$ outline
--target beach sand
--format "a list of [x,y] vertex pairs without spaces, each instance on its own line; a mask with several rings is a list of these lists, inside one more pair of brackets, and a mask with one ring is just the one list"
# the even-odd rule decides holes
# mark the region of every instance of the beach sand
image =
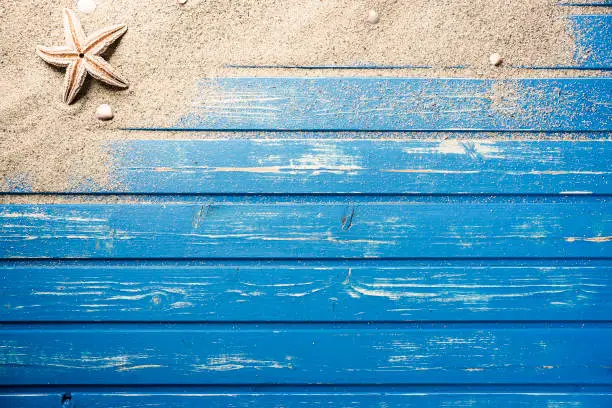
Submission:
[[[528,71],[509,67],[521,65],[568,65],[574,52],[574,41],[564,18],[571,14],[604,13],[602,9],[557,6],[557,0],[371,0],[189,0],[182,6],[174,0],[97,0],[96,10],[87,15],[76,10],[76,1],[26,0],[3,0],[0,4],[0,187],[21,186],[38,192],[63,190],[86,182],[105,186],[112,161],[103,147],[109,140],[143,138],[207,138],[221,135],[204,132],[130,132],[120,128],[135,126],[170,126],[189,108],[198,78],[225,76],[397,76],[500,78],[600,75],[589,71]],[[128,24],[128,32],[104,56],[130,82],[129,90],[119,90],[89,78],[76,101],[66,106],[61,100],[64,71],[46,64],[34,53],[37,45],[57,46],[63,43],[62,7],[75,9],[87,34],[108,25]],[[244,69],[228,68],[227,64],[248,65],[351,65],[363,63],[385,65],[429,65],[433,69],[347,70]],[[93,112],[102,103],[111,104],[115,113],[115,120],[103,122],[96,119]],[[491,67],[488,57],[496,51],[505,59],[501,67]],[[379,24],[369,24],[364,20],[371,8],[380,14]],[[465,69],[445,68],[458,65],[470,67]]]

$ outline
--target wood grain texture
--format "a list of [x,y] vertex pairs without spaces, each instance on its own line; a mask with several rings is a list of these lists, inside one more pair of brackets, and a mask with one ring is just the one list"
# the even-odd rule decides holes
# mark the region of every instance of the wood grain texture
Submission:
[[[491,140],[491,134],[472,133],[469,137],[457,139],[447,132],[436,139],[416,140],[353,139],[236,139],[214,140],[135,140],[110,143],[107,148],[114,161],[109,178],[113,182],[104,187],[85,185],[76,186],[66,191],[48,191],[62,193],[201,194],[468,194],[612,194],[612,133],[592,134],[577,135],[591,139],[570,141],[558,140]],[[6,183],[4,193],[17,193],[25,190],[22,183]],[[336,137],[341,135],[330,133],[325,137]],[[555,137],[571,136],[562,134]]]
[[612,79],[600,78],[490,80],[466,79],[380,78],[339,78],[226,78],[201,80],[192,112],[181,119],[173,129],[194,130],[240,130],[385,131],[450,130],[473,131],[612,131],[612,107],[609,102],[612,91]]
[[80,384],[116,385],[161,384],[481,384],[610,384],[610,376],[612,328],[608,323],[542,325],[460,324],[378,325],[372,327],[366,323],[346,325],[280,324],[267,325],[161,324],[105,324],[98,325],[3,324],[0,340],[0,382],[6,385]]
[[608,261],[547,261],[379,261],[373,262],[353,261],[217,262],[138,261],[134,262],[0,262],[0,321],[6,321],[267,321],[355,321],[378,322],[421,321],[569,321],[609,320],[612,313],[612,263]]
[[517,390],[492,387],[472,387],[462,386],[463,390],[425,387],[417,387],[405,390],[399,387],[372,387],[362,386],[357,389],[330,389],[319,387],[292,387],[271,391],[269,387],[251,387],[247,388],[229,387],[190,388],[178,390],[169,387],[105,389],[70,392],[36,391],[29,390],[0,393],[0,405],[4,407],[37,408],[61,407],[68,408],[137,407],[141,408],[156,406],[183,408],[244,408],[248,407],[283,408],[322,406],[333,408],[355,408],[384,406],[390,408],[418,407],[435,408],[448,406],[484,408],[494,406],[548,408],[552,407],[575,406],[586,408],[607,408],[612,402],[612,394],[607,388],[581,391],[579,386],[563,390],[526,387]]
[[[109,146],[110,154],[115,158],[111,178],[117,182],[99,192],[185,194],[337,194],[341,193],[396,194],[567,194],[575,193],[606,194],[612,193],[612,143],[609,139],[575,141],[495,141],[479,138],[474,139],[424,140],[331,140],[327,139],[275,140],[139,140],[115,143]],[[83,186],[75,192],[89,192],[91,188]]]
[[214,197],[189,203],[173,202],[164,203],[27,205],[21,204],[0,206],[0,257],[5,258],[241,258],[466,258],[547,258],[556,257],[605,258],[610,256],[612,245],[612,213],[609,198],[577,196],[569,199],[558,198],[468,197],[459,198],[435,197],[430,199],[357,197],[345,198],[306,197],[289,199],[258,197]]
[[[231,78],[202,81],[194,109],[174,129],[279,132],[286,136],[311,134],[304,140],[133,141],[110,144],[114,187],[81,186],[61,193],[122,194],[74,204],[2,204],[0,210],[0,406],[38,407],[167,406],[357,407],[362,406],[607,406],[611,404],[612,213],[610,203],[612,108],[612,79],[524,79],[510,81],[451,79],[318,78]],[[576,17],[580,60],[585,68],[610,64],[605,32],[609,18]],[[379,140],[389,133],[418,131],[447,131],[447,140]],[[539,132],[547,141],[488,141],[486,132]],[[333,140],[337,131],[355,132],[352,140]],[[552,132],[585,140],[551,140]],[[15,193],[27,189],[16,185],[3,193]]]

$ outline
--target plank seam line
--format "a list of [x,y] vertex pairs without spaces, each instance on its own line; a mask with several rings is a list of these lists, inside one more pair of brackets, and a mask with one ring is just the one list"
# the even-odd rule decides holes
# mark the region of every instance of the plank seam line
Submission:
[[[501,383],[371,383],[320,383],[316,384],[302,383],[280,384],[276,383],[243,383],[197,384],[189,383],[185,384],[175,383],[171,384],[157,383],[137,384],[139,385],[117,383],[99,384],[54,384],[0,385],[0,392],[13,391],[32,388],[58,390],[65,391],[66,388],[72,388],[74,392],[86,390],[90,388],[99,389],[126,389],[159,388],[176,389],[189,388],[212,389],[247,389],[251,392],[288,389],[296,388],[329,389],[332,393],[336,388],[356,389],[378,388],[413,389],[417,391],[421,389],[444,390],[451,390],[452,394],[457,392],[452,389],[457,388],[463,390],[476,388],[487,389],[513,388],[524,389],[559,389],[577,393],[602,391],[607,392],[612,392],[612,383],[603,383],[599,384],[585,383]],[[500,390],[496,393],[506,394],[506,390]],[[471,395],[470,391],[463,392]],[[533,391],[523,391],[529,393]]]
[[525,261],[607,261],[612,260],[612,257],[606,257],[602,256],[600,257],[393,257],[389,258],[385,257],[361,257],[339,258],[278,258],[252,257],[230,258],[198,257],[183,258],[171,257],[149,258],[145,257],[131,258],[110,257],[104,258],[93,257],[81,258],[63,257],[65,258],[53,257],[30,257],[0,258],[0,262],[59,261],[208,261],[212,262],[243,261],[279,262],[296,261],[302,262],[307,261],[417,261]]
[[[560,329],[575,328],[593,328],[600,327],[612,329],[612,320],[492,320],[468,320],[404,321],[389,320],[385,321],[278,321],[253,320],[245,321],[227,320],[214,321],[198,320],[187,321],[159,320],[124,320],[84,321],[80,320],[62,321],[43,321],[20,320],[18,321],[0,321],[0,328],[7,330],[12,330],[11,326],[19,327],[24,326],[59,326],[63,330],[75,325],[92,326],[87,329],[103,328],[107,326],[126,326],[141,325],[141,327],[127,327],[131,331],[157,329],[159,324],[175,326],[233,326],[239,327],[262,326],[261,330],[267,330],[267,325],[275,329],[282,325],[286,330],[294,327],[299,329],[310,326],[341,326],[373,328],[377,330],[383,328],[405,330],[435,328],[443,325],[445,330],[455,327],[469,327],[486,325],[491,328],[515,328],[519,329],[540,328]],[[216,329],[225,331],[224,327]],[[21,327],[14,330],[23,330]],[[333,327],[334,330],[341,327]]]
[[[170,127],[166,128],[154,127],[129,127],[125,128],[119,128],[119,130],[131,131],[190,132],[216,132],[239,133],[255,132],[268,133],[294,133],[298,132],[319,133],[349,132],[366,133],[472,133],[476,132],[491,133],[584,133],[592,134],[599,133],[608,133],[612,132],[612,128],[599,130],[585,129],[573,129],[569,130],[559,129],[552,130],[532,129],[509,129],[505,130],[493,129],[481,129],[477,128],[471,129],[412,129],[408,130],[386,129],[366,130],[358,129],[276,129],[264,128],[242,129],[212,128],[184,128]],[[601,79],[612,79],[612,77],[606,77]]]
[[[491,198],[525,197],[534,198],[562,198],[570,200],[583,200],[587,198],[605,198],[612,197],[612,193],[494,193],[419,193],[415,192],[399,193],[354,193],[350,192],[342,193],[335,192],[331,193],[259,193],[255,192],[237,193],[217,193],[213,192],[193,193],[167,192],[135,192],[113,191],[105,192],[101,191],[83,192],[16,192],[0,191],[0,196],[33,197],[48,196],[48,195],[77,198],[82,197],[94,197],[99,196],[119,198],[128,198],[136,196],[153,198],[158,197],[173,197],[177,198],[186,197],[219,197],[236,198],[245,197],[299,198],[322,197],[326,198],[341,197],[413,197],[436,198],[452,197],[465,198],[480,198],[484,197]],[[0,205],[64,205],[111,204],[120,205],[126,203],[48,203],[44,204],[32,203],[6,203]],[[143,204],[141,203],[129,203],[133,204]]]

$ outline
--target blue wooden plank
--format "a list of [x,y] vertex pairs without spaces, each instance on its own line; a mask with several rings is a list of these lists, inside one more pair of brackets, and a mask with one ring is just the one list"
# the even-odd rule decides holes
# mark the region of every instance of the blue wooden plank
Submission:
[[276,262],[177,262],[173,261],[101,262],[5,262],[0,264],[0,321],[335,321],[505,321],[520,320],[527,321],[608,320],[612,314],[612,263],[608,261],[457,261],[419,261],[336,262],[332,261]]
[[[612,194],[612,141],[607,139],[574,141],[552,140],[533,141],[470,139],[426,140],[346,140],[308,139],[292,140],[231,139],[227,140],[138,140],[114,143],[108,147],[115,160],[111,177],[114,183],[102,192],[202,194],[242,194],[246,193],[305,194],[361,193],[374,194],[424,193],[429,194],[564,194],[574,192],[601,194]],[[81,188],[76,192],[87,192]]]
[[493,258],[610,257],[612,246],[612,213],[609,199],[604,197],[576,196],[572,198],[518,197],[403,197],[380,198],[374,197],[292,197],[253,197],[201,197],[192,203],[170,202],[165,203],[0,205],[0,258],[303,258]]
[[[39,408],[47,408],[52,407],[69,408],[69,405],[62,407],[62,399],[63,393],[56,392],[54,393],[36,391],[8,392],[0,389],[0,406],[4,408]],[[103,400],[101,397],[99,400]]]
[[[321,139],[138,140],[114,142],[107,147],[114,160],[109,186],[95,190],[104,193],[221,194],[323,194],[356,193],[379,194],[565,194],[575,192],[598,194],[612,194],[612,141],[605,139],[568,141],[564,140],[491,140],[472,134],[470,139],[386,140],[375,139],[355,140]],[[21,183],[5,183],[3,192],[21,192]],[[73,187],[69,192],[92,192],[88,186]],[[600,137],[612,137],[611,133]]]
[[365,323],[345,325],[295,324],[248,325],[232,324],[102,324],[2,325],[0,329],[0,383],[7,385],[80,384],[123,385],[156,384],[518,384],[610,384],[610,345],[612,341],[612,326],[605,324],[449,324],[390,325]]
[[[576,49],[574,59],[580,67],[599,69],[597,68],[612,69],[612,15],[579,15],[570,17],[571,28],[575,38]],[[607,101],[610,103],[610,93]]]
[[383,78],[222,78],[202,80],[191,112],[180,120],[172,129],[207,130],[228,130],[397,131],[442,131],[446,130],[477,131],[612,131],[612,107],[609,102],[612,91],[612,79],[600,78],[489,80],[467,79]]
[[544,408],[568,406],[578,406],[583,408],[608,407],[612,404],[612,394],[608,389],[592,391],[580,391],[578,386],[566,390],[526,387],[516,389],[510,388],[489,390],[494,387],[462,387],[463,390],[425,387],[416,387],[405,390],[399,387],[371,387],[361,386],[357,389],[327,389],[327,387],[292,387],[270,392],[270,387],[252,387],[248,389],[236,387],[219,387],[176,389],[158,387],[152,388],[107,388],[73,392],[69,393],[29,390],[0,393],[0,407],[38,408],[59,407],[63,398],[64,408],[79,407],[97,408],[106,407],[140,407],[163,406],[178,408],[192,408],[209,407],[214,408],[267,407],[283,408],[322,406],[333,408],[385,407],[389,408],[454,406],[459,407],[490,407],[494,406],[515,407],[533,407]]

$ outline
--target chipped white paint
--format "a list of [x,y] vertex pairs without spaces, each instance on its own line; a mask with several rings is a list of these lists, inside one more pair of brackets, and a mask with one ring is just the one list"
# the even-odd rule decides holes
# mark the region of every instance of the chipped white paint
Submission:
[[206,364],[193,364],[192,367],[197,371],[232,371],[246,369],[253,369],[257,370],[266,369],[292,369],[292,364],[288,362],[281,362],[273,360],[263,360],[249,357],[244,354],[223,354],[217,357],[211,357],[207,359]]
[[594,237],[569,237],[565,238],[565,241],[570,243],[580,241],[586,242],[599,243],[612,242],[612,236],[598,236]]
[[266,287],[275,287],[279,288],[280,287],[284,288],[287,287],[306,286],[314,284],[313,280],[308,282],[284,283],[266,284],[262,284],[250,282],[241,282],[241,284],[243,284],[247,286]]
[[407,148],[403,149],[404,152],[411,155],[418,154],[444,154],[467,155],[475,158],[478,157],[485,159],[503,159],[504,157],[501,151],[494,142],[490,142],[479,140],[460,140],[450,139],[448,140],[444,140],[435,145],[428,147]]
[[291,293],[287,293],[281,292],[277,294],[277,296],[282,297],[286,296],[289,297],[302,297],[313,294],[325,289],[326,288],[316,288],[306,292]]
[[478,170],[453,170],[431,169],[386,169],[381,172],[400,173],[406,173],[429,174],[477,174],[482,172]]
[[31,219],[50,220],[55,221],[78,222],[84,223],[95,222],[108,222],[108,219],[95,218],[89,217],[61,216],[56,216],[51,214],[43,213],[30,213],[8,212],[0,212],[0,218],[6,218],[17,219],[22,218]]
[[77,292],[67,291],[59,291],[55,292],[47,291],[37,291],[35,290],[31,292],[33,295],[58,296],[74,296],[97,295],[101,295],[104,293],[100,291]]
[[117,371],[121,372],[126,371],[131,371],[147,369],[156,368],[161,368],[165,367],[164,365],[154,364],[145,364],[141,365],[138,365],[123,367],[118,368]]
[[174,309],[182,309],[186,308],[195,307],[195,306],[193,303],[184,301],[182,302],[175,302],[170,305],[171,308]]
[[348,287],[361,295],[371,296],[376,297],[384,297],[388,298],[392,300],[397,300],[401,298],[408,297],[412,297],[423,298],[434,297],[438,295],[435,293],[418,292],[396,291],[389,291],[377,289],[369,289],[352,284]]
[[606,175],[612,172],[596,171],[592,171],[570,170],[534,170],[527,172],[508,172],[508,174],[517,175]]
[[[289,162],[284,164],[268,164],[260,160],[261,166],[241,167],[186,166],[169,167],[165,166],[152,168],[148,167],[129,167],[130,170],[144,171],[151,170],[157,172],[164,172],[193,173],[199,172],[232,173],[290,174],[298,174],[304,172],[314,175],[329,174],[340,174],[349,173],[361,170],[365,170],[358,162],[359,157],[352,155],[343,153],[338,145],[330,143],[322,143],[315,146],[312,153],[304,154],[301,156],[293,159],[289,159]],[[274,158],[271,162],[278,162],[278,158]]]

